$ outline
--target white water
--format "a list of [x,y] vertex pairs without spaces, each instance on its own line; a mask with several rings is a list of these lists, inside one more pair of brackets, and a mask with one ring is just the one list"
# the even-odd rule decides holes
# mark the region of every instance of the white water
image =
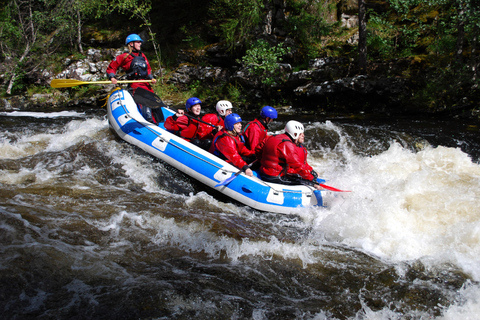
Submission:
[[22,117],[43,118],[49,118],[70,117],[68,118],[77,117],[85,117],[85,112],[79,113],[75,111],[69,111],[51,112],[47,113],[43,112],[35,112],[17,111],[13,111],[11,112],[0,112],[0,116]]
[[[203,252],[212,257],[219,257],[223,254],[233,261],[250,255],[269,259],[274,255],[287,259],[299,259],[306,268],[324,258],[317,254],[324,244],[332,244],[353,248],[396,266],[398,274],[402,274],[404,264],[419,261],[432,270],[440,270],[452,265],[469,275],[473,282],[464,286],[461,291],[449,293],[456,302],[446,308],[440,319],[477,319],[480,312],[480,287],[476,282],[480,281],[480,210],[478,204],[480,192],[480,167],[459,149],[425,146],[420,152],[414,152],[393,141],[387,151],[368,157],[356,155],[350,147],[348,136],[344,136],[341,128],[331,123],[316,123],[307,127],[307,140],[309,131],[318,129],[336,132],[341,138],[334,150],[328,150],[329,154],[309,158],[309,162],[331,186],[353,191],[329,209],[312,209],[299,211],[300,220],[286,218],[282,216],[256,213],[246,208],[220,202],[205,192],[187,195],[168,195],[184,207],[180,210],[194,210],[198,208],[208,208],[217,215],[238,216],[253,223],[259,219],[264,223],[269,220],[280,225],[313,229],[306,238],[296,242],[282,242],[274,236],[264,240],[237,239],[218,235],[210,231],[210,227],[197,222],[177,223],[171,218],[164,218],[151,212],[140,211],[136,212],[118,211],[107,219],[87,221],[100,230],[110,232],[115,240],[110,245],[117,248],[130,247],[129,240],[121,235],[127,229],[145,235],[152,245],[169,244],[190,252]],[[58,152],[84,141],[96,142],[114,163],[121,166],[126,176],[148,193],[159,194],[166,193],[158,181],[158,164],[149,164],[143,156],[132,153],[130,147],[110,139],[106,120],[87,119],[70,121],[61,131],[39,132],[26,135],[12,133],[0,135],[0,159],[18,159],[43,152]],[[59,179],[63,173],[62,168],[68,165],[60,156],[55,164],[41,163],[34,167],[16,171],[0,170],[0,183],[16,184],[32,180],[39,184]],[[404,317],[389,310],[372,311],[365,305],[354,319],[400,319]],[[93,168],[86,167],[74,173],[77,181],[88,180]],[[326,319],[326,315],[320,312],[315,319]],[[92,182],[86,186],[77,188],[92,188]]]

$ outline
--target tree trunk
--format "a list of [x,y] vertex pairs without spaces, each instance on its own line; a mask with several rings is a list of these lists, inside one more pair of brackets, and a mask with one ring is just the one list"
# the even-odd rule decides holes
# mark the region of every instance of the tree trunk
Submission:
[[77,43],[79,51],[79,52],[83,54],[82,40],[81,29],[82,26],[81,15],[80,11],[77,8]]
[[359,9],[358,13],[359,31],[359,43],[358,41],[359,58],[358,65],[361,73],[365,73],[367,68],[367,49],[366,38],[367,34],[366,19],[365,0],[358,0],[358,5]]
[[[6,93],[10,95],[12,91],[13,85],[17,77],[16,67],[14,67],[12,71],[12,75],[9,82],[6,92]],[[30,46],[27,42],[24,52],[19,60],[17,65],[21,63],[27,56],[29,54],[30,48]]]
[[27,15],[29,16],[29,20],[23,19],[24,10],[17,1],[14,1],[14,5],[17,7],[18,13],[18,19],[25,42],[25,48],[23,53],[16,65],[12,68],[11,75],[7,88],[6,93],[10,95],[12,91],[13,85],[17,77],[17,68],[29,54],[31,47],[35,44],[36,40],[37,29],[35,28],[31,2],[28,2]]

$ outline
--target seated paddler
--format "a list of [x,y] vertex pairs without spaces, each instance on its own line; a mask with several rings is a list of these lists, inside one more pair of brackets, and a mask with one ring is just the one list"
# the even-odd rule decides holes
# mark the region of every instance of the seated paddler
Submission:
[[209,133],[206,129],[207,124],[203,123],[200,116],[202,107],[201,108],[202,101],[196,97],[191,97],[186,102],[185,106],[186,112],[179,108],[176,113],[166,118],[164,125],[167,130],[202,148],[203,149],[208,150],[211,144],[212,140],[203,138]]
[[300,184],[312,186],[319,190],[323,190],[317,181],[318,175],[308,163],[307,158],[308,152],[303,144],[305,138],[304,131],[304,127],[300,122],[291,120],[285,125],[285,133],[267,137],[265,140],[256,147],[255,152],[258,159],[260,159],[260,176],[264,181],[290,185],[296,185]]
[[241,139],[242,127],[241,118],[238,114],[232,113],[225,117],[224,122],[224,128],[215,135],[209,151],[238,168],[244,171],[247,176],[253,176],[253,172],[248,165],[255,160],[255,154],[245,146]]

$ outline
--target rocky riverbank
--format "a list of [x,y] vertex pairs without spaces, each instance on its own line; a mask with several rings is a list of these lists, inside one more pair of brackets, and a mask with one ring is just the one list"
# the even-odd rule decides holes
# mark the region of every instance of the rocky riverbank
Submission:
[[[274,85],[266,86],[240,66],[234,63],[225,55],[221,46],[211,46],[206,50],[191,52],[183,51],[179,53],[178,67],[165,77],[159,69],[154,72],[156,78],[164,76],[163,81],[182,90],[187,90],[194,84],[211,88],[224,87],[228,85],[240,87],[242,91],[242,99],[245,105],[272,104],[271,101],[281,101],[285,105],[292,105],[295,109],[329,113],[381,113],[388,114],[433,113],[454,115],[475,119],[479,117],[475,106],[467,103],[456,107],[440,109],[433,109],[426,105],[420,105],[412,99],[418,89],[419,80],[422,76],[422,67],[409,60],[398,60],[380,63],[371,62],[367,74],[359,74],[354,61],[346,58],[323,58],[313,59],[305,69],[296,71],[287,63],[281,65],[281,81],[276,81]],[[89,90],[71,89],[55,89],[48,93],[34,94],[30,96],[23,95],[7,97],[0,100],[0,111],[41,109],[45,110],[85,106],[98,106],[104,103],[102,99],[115,87],[110,85],[102,85]],[[49,87],[52,79],[56,78],[75,79],[83,81],[91,81],[104,80],[106,68],[112,58],[123,51],[119,49],[88,49],[85,58],[76,60],[71,57],[63,61],[63,70],[55,74],[52,70],[42,69],[33,75],[36,85]],[[183,101],[170,101],[179,104]],[[409,77],[402,76],[408,72]],[[207,101],[209,97],[201,97]]]

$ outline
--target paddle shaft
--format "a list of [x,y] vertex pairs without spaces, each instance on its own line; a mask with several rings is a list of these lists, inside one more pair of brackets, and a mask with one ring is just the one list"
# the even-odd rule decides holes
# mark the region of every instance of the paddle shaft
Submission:
[[[148,107],[152,107],[153,106],[158,108],[160,106],[169,110],[176,113],[178,112],[165,105],[157,95],[149,91],[142,88],[138,88],[135,92],[134,97],[134,101],[135,99],[137,103],[144,105]],[[216,128],[216,126],[212,124],[197,118],[193,116],[186,113],[184,113],[184,115],[199,122],[213,127]],[[144,98],[140,100],[139,98]]]
[[[213,127],[215,128],[218,127],[212,124],[197,118],[193,116],[186,113],[182,114],[188,117],[199,122]],[[165,106],[165,108],[173,112],[177,113],[176,111],[170,108]]]
[[[72,79],[53,79],[50,84],[52,88],[64,88],[77,86],[87,84],[112,84],[112,82],[108,80],[102,81],[84,81]],[[151,80],[120,80],[116,82],[119,83],[148,83],[153,81]]]
[[[228,184],[232,181],[240,174],[245,171],[242,170],[237,171],[234,175],[227,179],[221,182],[216,185],[215,186],[215,187],[224,186]],[[257,159],[256,159],[248,165],[248,168],[250,168],[253,164],[257,162]]]

